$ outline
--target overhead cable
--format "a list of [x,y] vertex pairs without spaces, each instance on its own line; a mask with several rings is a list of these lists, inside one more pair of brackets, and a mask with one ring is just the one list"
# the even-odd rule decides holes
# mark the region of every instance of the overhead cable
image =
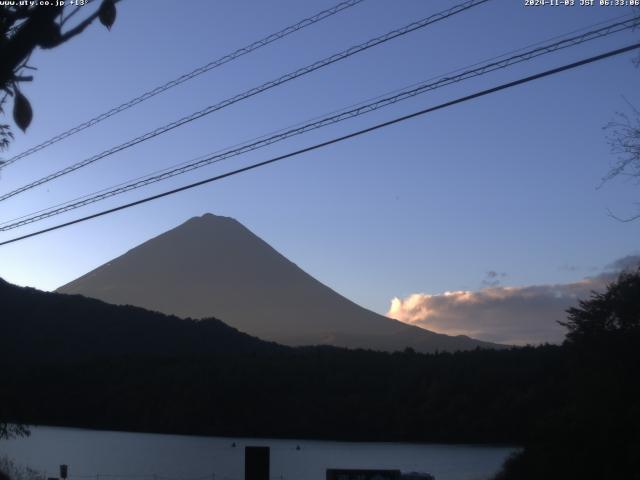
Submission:
[[91,195],[22,217],[0,224],[0,231],[7,231],[57,215],[121,194],[189,172],[217,162],[249,152],[298,135],[371,112],[436,89],[505,68],[563,49],[571,47],[625,30],[635,28],[640,22],[640,16],[612,24],[589,32],[536,48],[497,61],[493,61],[453,76],[445,76],[436,81],[420,84],[416,87],[406,89],[396,94],[335,114],[292,128],[241,146],[202,156],[195,160],[118,186],[114,188],[102,190]]
[[304,148],[296,151],[212,177],[135,201],[37,231],[24,235],[0,242],[0,246],[6,245],[49,232],[123,210],[226,178],[271,164],[356,137],[420,116],[510,88],[605,59],[611,57],[635,50],[640,48],[640,42],[614,50],[569,64],[526,77],[450,101],[403,116],[339,137]]
[[0,202],[14,196],[94,163],[104,158],[165,133],[176,128],[270,89],[287,82],[349,57],[373,47],[445,19],[491,0],[469,0],[443,11],[407,25],[328,57],[307,66],[234,96],[151,131],[140,136],[55,172],[0,196]]
[[109,118],[172,88],[182,84],[194,78],[272,43],[302,29],[312,25],[360,3],[365,0],[347,0],[300,21],[281,30],[234,51],[163,84],[152,89],[84,122],[66,130],[4,161],[2,168],[58,142],[68,137],[93,126]]

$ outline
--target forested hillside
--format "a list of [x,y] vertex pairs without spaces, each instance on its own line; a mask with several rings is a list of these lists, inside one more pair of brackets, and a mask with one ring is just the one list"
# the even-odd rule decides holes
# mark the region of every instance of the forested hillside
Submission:
[[4,310],[0,326],[3,344],[0,359],[2,371],[0,420],[36,424],[68,425],[110,429],[216,435],[445,442],[512,443],[526,445],[525,452],[511,460],[500,478],[617,478],[636,478],[625,473],[636,471],[640,442],[639,383],[636,376],[640,363],[640,274],[625,274],[605,295],[596,295],[568,313],[568,340],[562,345],[421,355],[409,349],[393,353],[323,347],[286,348],[241,334],[216,320],[199,322],[182,320],[130,307],[117,307],[76,296],[45,293],[2,283],[0,296]]

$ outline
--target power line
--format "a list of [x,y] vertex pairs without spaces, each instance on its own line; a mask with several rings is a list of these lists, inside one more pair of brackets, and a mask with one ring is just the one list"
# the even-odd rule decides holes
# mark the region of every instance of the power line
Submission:
[[17,161],[43,149],[81,131],[91,127],[111,117],[155,96],[207,72],[283,38],[302,29],[312,25],[360,3],[365,0],[346,0],[329,9],[320,12],[259,40],[195,69],[188,73],[167,82],[97,116],[65,131],[5,161],[3,168]]
[[15,219],[0,223],[0,231],[7,231],[57,215],[127,192],[180,175],[199,168],[264,147],[283,140],[380,109],[423,93],[498,70],[560,50],[578,45],[582,43],[633,28],[640,23],[640,16],[625,21],[617,22],[589,32],[546,45],[497,61],[491,62],[474,69],[470,69],[454,76],[445,76],[434,82],[421,84],[417,87],[405,89],[394,95],[381,98],[367,104],[333,114],[288,130],[282,130],[270,136],[262,137],[253,142],[242,144],[238,147],[229,149],[203,156],[175,167],[166,169],[117,186],[111,189],[107,189]]
[[0,195],[0,202],[91,164],[101,159],[150,139],[240,101],[339,61],[347,58],[363,51],[460,13],[478,5],[488,2],[490,0],[469,0],[448,9],[402,27],[333,55],[290,73],[251,89],[168,124],[72,165],[5,194]]
[[459,68],[437,76],[391,91],[361,101],[323,115],[317,116],[245,141],[238,143],[226,148],[218,150],[210,154],[201,155],[195,159],[190,160],[121,182],[115,185],[68,200],[12,219],[0,222],[0,226],[65,205],[123,186],[131,182],[135,182],[170,170],[174,168],[198,161],[212,155],[257,141],[288,130],[322,118],[328,115],[336,114],[403,91],[443,77],[459,73],[474,67],[512,55],[554,40],[558,40],[577,33],[624,18],[634,17],[634,13],[620,15],[573,30],[569,32],[527,45],[496,56],[485,59],[468,66]]
[[640,48],[640,42],[614,50],[576,62],[568,64],[510,82],[425,109],[403,116],[339,137],[298,150],[222,174],[154,195],[90,215],[1,242],[0,246],[9,244],[92,219],[126,209],[200,186],[255,169],[289,158],[334,144],[423,115],[510,88],[592,63]]

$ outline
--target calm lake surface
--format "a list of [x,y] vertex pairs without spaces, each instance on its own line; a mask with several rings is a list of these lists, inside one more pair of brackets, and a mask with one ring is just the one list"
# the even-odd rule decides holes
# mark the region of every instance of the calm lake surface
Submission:
[[0,456],[7,456],[19,464],[44,472],[46,476],[58,476],[59,464],[69,464],[69,480],[242,480],[244,476],[244,446],[269,446],[271,450],[271,475],[273,480],[324,480],[326,468],[378,468],[428,472],[436,476],[436,480],[485,480],[500,469],[502,462],[515,448],[462,445],[385,443],[352,443],[344,442],[203,437],[102,431],[66,428],[36,427],[29,438],[0,441]]

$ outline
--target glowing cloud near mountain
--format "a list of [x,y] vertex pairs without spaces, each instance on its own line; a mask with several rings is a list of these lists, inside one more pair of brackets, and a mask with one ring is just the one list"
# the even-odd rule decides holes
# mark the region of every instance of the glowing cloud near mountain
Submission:
[[577,305],[579,300],[588,298],[592,291],[602,291],[623,269],[637,267],[640,263],[640,256],[630,256],[618,260],[606,268],[601,274],[572,283],[515,287],[495,286],[474,291],[452,291],[439,294],[415,293],[403,298],[393,298],[387,316],[403,322],[448,335],[467,335],[487,341],[514,344],[560,343],[564,337],[564,328],[557,322],[564,320],[566,308]]

